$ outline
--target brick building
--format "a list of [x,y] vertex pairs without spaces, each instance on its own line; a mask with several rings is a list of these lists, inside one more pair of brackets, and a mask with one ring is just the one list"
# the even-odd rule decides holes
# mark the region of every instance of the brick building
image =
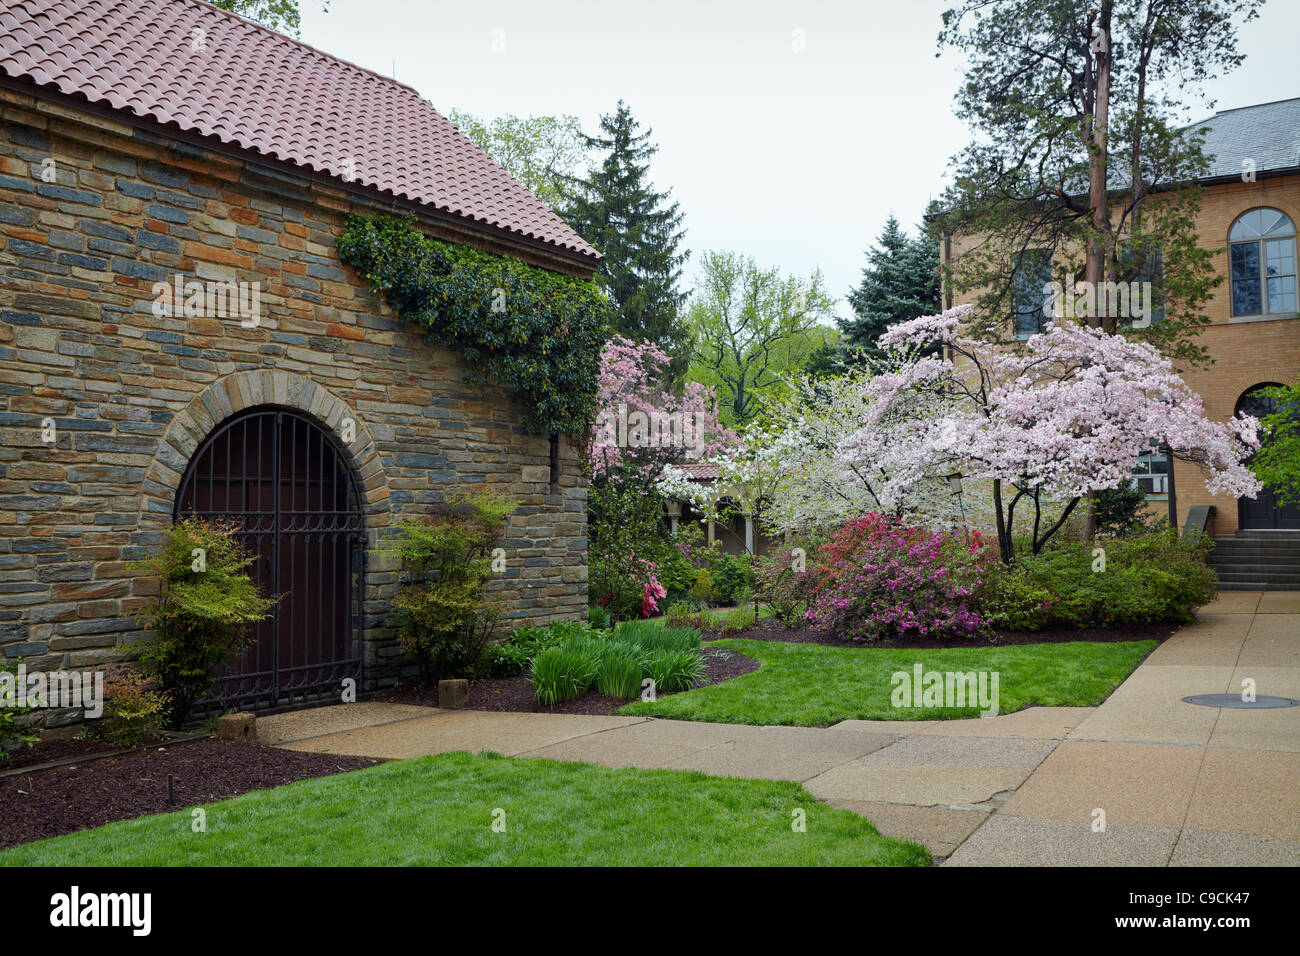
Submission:
[[600,256],[548,209],[464,138],[413,89],[314,50],[234,15],[190,0],[11,0],[0,13],[0,646],[31,669],[96,666],[142,636],[132,616],[152,597],[151,586],[126,566],[156,546],[174,517],[192,513],[235,517],[259,550],[264,587],[289,594],[221,690],[229,704],[276,705],[356,676],[365,690],[393,683],[401,655],[384,621],[397,576],[392,560],[376,550],[397,516],[422,514],[449,489],[484,484],[521,500],[506,536],[507,571],[492,585],[511,619],[541,622],[580,615],[586,606],[586,486],[571,442],[524,431],[520,406],[506,389],[466,384],[464,361],[393,317],[334,251],[345,214],[415,213],[427,234],[588,279]]
[[[1205,189],[1196,224],[1201,246],[1215,251],[1213,266],[1223,278],[1206,310],[1210,323],[1199,332],[1198,343],[1207,347],[1213,362],[1208,367],[1183,369],[1184,378],[1204,399],[1207,417],[1224,421],[1243,408],[1258,414],[1268,411],[1252,393],[1261,386],[1293,383],[1300,375],[1300,305],[1297,301],[1296,230],[1300,215],[1300,98],[1221,112],[1192,128],[1206,130],[1205,149],[1212,165],[1200,183]],[[1300,509],[1279,506],[1268,489],[1255,500],[1208,494],[1201,471],[1190,463],[1174,462],[1171,483],[1169,461],[1159,453],[1139,461],[1134,480],[1147,491],[1149,508],[1162,515],[1169,511],[1169,495],[1173,492],[1178,525],[1182,528],[1193,508],[1213,506],[1209,531],[1222,539],[1237,534],[1284,533],[1274,539],[1280,545],[1287,531],[1300,529]],[[1017,317],[1042,317],[1044,300],[1033,292],[1041,283],[1027,282],[1024,302],[1016,301]],[[969,239],[953,235],[944,245],[944,264],[956,261]],[[1043,276],[1050,279],[1051,262],[1041,263]]]

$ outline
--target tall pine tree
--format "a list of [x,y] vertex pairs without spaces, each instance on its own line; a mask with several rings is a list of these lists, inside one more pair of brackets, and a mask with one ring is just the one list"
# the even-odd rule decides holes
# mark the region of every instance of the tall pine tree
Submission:
[[939,312],[941,303],[938,238],[923,226],[915,239],[909,237],[895,217],[891,214],[875,245],[869,249],[861,283],[847,297],[855,315],[837,320],[845,337],[850,361],[855,351],[860,358],[880,357],[881,353],[875,341],[889,326],[902,321]]
[[561,207],[561,216],[605,257],[596,278],[611,298],[613,331],[634,340],[647,340],[661,347],[672,357],[672,375],[679,379],[689,361],[690,337],[680,314],[687,294],[677,290],[688,251],[678,249],[684,235],[678,203],[668,201],[669,192],[654,192],[648,176],[649,160],[658,149],[648,141],[652,130],[638,133],[639,125],[621,99],[615,113],[602,116],[599,136],[584,136],[586,148],[606,152],[605,159],[584,179],[569,178],[567,195]]

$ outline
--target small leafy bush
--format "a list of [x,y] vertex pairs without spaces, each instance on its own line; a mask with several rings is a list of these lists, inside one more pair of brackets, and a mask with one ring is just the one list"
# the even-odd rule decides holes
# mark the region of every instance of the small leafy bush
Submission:
[[738,603],[747,595],[752,595],[755,582],[753,568],[749,556],[737,557],[717,549],[714,555],[710,571],[715,600],[719,603],[726,604]]
[[103,717],[88,727],[90,733],[119,747],[135,748],[162,735],[168,707],[168,698],[155,689],[152,682],[139,668],[126,665],[108,665],[105,675],[105,707]]
[[708,603],[715,598],[716,592],[711,573],[706,569],[702,568],[697,571],[695,582],[692,586],[689,593],[692,598],[701,603]]
[[694,627],[698,629],[702,629],[703,614],[693,602],[679,601],[670,605],[665,614],[665,621],[670,627],[683,628]]
[[1056,598],[1051,590],[1035,582],[1025,568],[1019,565],[1006,566],[992,556],[976,600],[980,615],[990,627],[1014,631],[1036,631],[1045,627],[1052,619],[1052,607]]
[[752,609],[739,607],[724,615],[713,615],[712,619],[716,622],[716,628],[723,639],[752,629],[755,625],[758,618]]
[[194,703],[211,689],[215,669],[244,647],[252,638],[250,626],[267,618],[279,597],[264,597],[248,571],[257,557],[238,541],[236,524],[185,519],[167,530],[158,554],[130,564],[132,569],[145,571],[159,580],[159,595],[138,616],[143,626],[155,632],[155,639],[144,643],[139,650],[141,666],[169,702],[167,715],[170,726],[178,727],[186,720]]
[[485,489],[452,493],[430,515],[398,522],[399,536],[389,545],[400,557],[403,578],[392,604],[390,622],[396,627],[401,647],[415,658],[425,687],[430,687],[441,678],[476,672],[500,615],[500,606],[484,594],[491,571],[490,549],[505,531],[507,519],[518,503]]
[[[0,706],[0,761],[8,759],[12,750],[18,746],[32,743],[39,739],[40,734],[24,726],[17,718],[33,709],[27,706],[19,707],[8,707]],[[17,668],[22,658],[13,659],[0,657],[0,673],[13,675],[16,681]]]
[[535,656],[543,650],[558,644],[562,638],[547,627],[533,627],[525,626],[517,629],[504,640],[487,646],[473,674],[476,678],[489,677],[508,677],[517,675],[530,666]]
[[[803,623],[810,596],[816,583],[816,576],[805,567],[801,570],[792,549],[786,548],[756,559],[754,563],[755,584],[759,598],[771,608],[774,617],[787,629],[799,627]],[[806,563],[806,551],[803,559]]]
[[588,607],[588,624],[593,628],[599,630],[606,630],[611,627],[612,621],[610,613],[604,608],[597,605],[592,605]]

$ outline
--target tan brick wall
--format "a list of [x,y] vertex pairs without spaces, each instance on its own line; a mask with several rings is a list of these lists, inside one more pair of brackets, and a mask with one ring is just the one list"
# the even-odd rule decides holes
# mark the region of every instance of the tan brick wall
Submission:
[[[233,408],[270,404],[302,410],[330,429],[345,415],[358,423],[352,466],[363,482],[368,545],[375,549],[397,516],[422,513],[448,489],[482,482],[521,500],[506,537],[508,570],[494,586],[513,620],[536,622],[581,616],[586,606],[586,485],[570,442],[561,442],[562,478],[550,485],[548,438],[523,434],[520,409],[503,389],[467,384],[460,355],[424,344],[420,333],[393,317],[334,253],[334,240],[347,211],[373,212],[358,195],[103,119],[84,124],[79,114],[0,89],[0,553],[0,646],[34,668],[95,665],[141,635],[131,616],[148,599],[151,587],[124,566],[156,545],[170,520],[174,489],[196,444]],[[153,285],[179,272],[187,279],[260,283],[262,314],[258,327],[242,328],[238,319],[154,315]],[[374,554],[366,590],[364,647],[367,684],[389,684],[398,671],[397,650],[383,621],[397,579],[392,561]],[[468,235],[453,223],[427,223],[430,231],[460,242]],[[40,437],[43,419],[54,418],[59,439],[52,447]],[[56,182],[41,180],[47,158],[56,162]]]

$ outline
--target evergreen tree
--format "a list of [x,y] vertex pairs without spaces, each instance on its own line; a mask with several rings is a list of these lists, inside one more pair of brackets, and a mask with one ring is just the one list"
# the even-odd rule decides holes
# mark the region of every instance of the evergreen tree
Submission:
[[896,218],[891,214],[875,244],[866,252],[868,264],[863,270],[861,284],[849,293],[848,300],[855,316],[838,320],[851,356],[855,349],[862,358],[878,357],[882,354],[876,347],[876,339],[891,325],[910,319],[939,312],[941,308],[938,239],[931,231],[921,228],[916,238],[909,237]]
[[669,201],[669,192],[655,192],[648,177],[649,159],[658,150],[649,140],[652,131],[637,132],[639,125],[621,99],[615,113],[601,116],[601,136],[583,136],[586,147],[606,152],[604,160],[584,180],[570,177],[560,212],[564,219],[605,257],[596,278],[610,297],[613,309],[611,324],[615,332],[635,341],[647,340],[670,354],[673,379],[680,378],[689,361],[690,337],[680,314],[687,295],[677,289],[688,250],[678,250],[684,234],[678,203]]

